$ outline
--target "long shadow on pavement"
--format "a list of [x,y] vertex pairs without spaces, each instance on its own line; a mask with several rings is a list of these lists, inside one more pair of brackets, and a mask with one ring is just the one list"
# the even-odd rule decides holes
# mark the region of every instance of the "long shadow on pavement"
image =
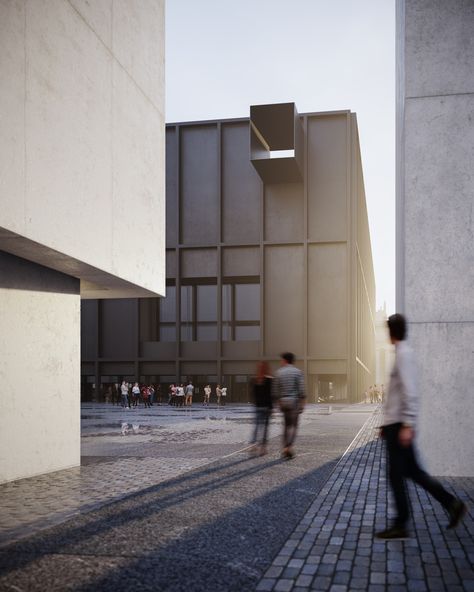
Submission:
[[0,552],[1,574],[15,571],[3,582],[19,585],[23,576],[29,579],[29,590],[44,589],[45,583],[38,580],[32,582],[36,562],[45,556],[57,555],[123,558],[125,565],[108,570],[98,579],[76,585],[69,579],[66,588],[84,592],[103,590],[248,590],[252,589],[303,515],[335,465],[337,459],[291,479],[291,474],[297,466],[279,459],[269,460],[244,458],[231,463],[218,463],[213,467],[152,487],[113,504],[10,546]]

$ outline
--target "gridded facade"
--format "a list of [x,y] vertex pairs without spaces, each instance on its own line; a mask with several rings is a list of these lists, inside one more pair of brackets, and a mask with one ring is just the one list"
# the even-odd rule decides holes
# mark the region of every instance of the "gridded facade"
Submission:
[[[83,301],[83,396],[101,396],[91,386],[118,382],[121,378],[161,383],[164,390],[172,382],[192,379],[199,390],[207,382],[226,384],[230,401],[249,401],[249,382],[258,360],[266,359],[276,368],[281,351],[293,351],[306,376],[309,400],[361,400],[367,387],[375,382],[374,277],[358,138],[356,116],[347,111],[296,115],[302,134],[297,156],[302,165],[301,178],[286,182],[271,182],[271,171],[280,169],[281,154],[266,169],[264,182],[250,159],[250,133],[256,125],[248,119],[172,124],[166,130],[166,192],[167,295],[165,299]],[[282,123],[277,113],[273,121],[274,130]],[[147,235],[126,238],[147,241]]]

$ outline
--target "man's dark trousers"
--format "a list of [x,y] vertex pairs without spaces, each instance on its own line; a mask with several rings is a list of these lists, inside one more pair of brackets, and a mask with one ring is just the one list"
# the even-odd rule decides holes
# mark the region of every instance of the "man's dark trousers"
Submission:
[[441,483],[426,473],[420,466],[417,461],[413,444],[405,447],[399,443],[399,434],[402,424],[397,423],[383,427],[383,436],[387,444],[389,478],[395,500],[397,515],[395,522],[396,526],[405,527],[409,517],[410,512],[405,480],[409,478],[422,487],[429,493],[447,510],[456,498],[445,490]]

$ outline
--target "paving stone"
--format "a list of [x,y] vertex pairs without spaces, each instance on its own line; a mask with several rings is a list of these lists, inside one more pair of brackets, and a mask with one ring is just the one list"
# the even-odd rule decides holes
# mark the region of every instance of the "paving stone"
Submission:
[[331,585],[331,578],[326,576],[316,576],[313,581],[311,588],[313,590],[317,591],[324,592],[330,589]]
[[276,581],[275,579],[267,578],[263,578],[258,584],[256,588],[257,592],[271,592],[273,589],[275,585]]
[[392,572],[387,574],[387,583],[389,584],[393,584],[398,585],[405,584],[406,580],[405,574],[401,573]]
[[290,592],[290,591],[293,587],[295,582],[293,579],[279,579],[276,584],[274,588],[275,592]]
[[352,577],[350,581],[350,589],[357,589],[366,590],[368,586],[368,578],[354,577]]
[[299,574],[300,572],[300,568],[291,567],[286,567],[281,575],[282,578],[288,579],[292,579],[296,578]]
[[313,575],[305,574],[301,574],[296,581],[296,586],[299,586],[303,588],[309,588],[311,584],[313,579]]

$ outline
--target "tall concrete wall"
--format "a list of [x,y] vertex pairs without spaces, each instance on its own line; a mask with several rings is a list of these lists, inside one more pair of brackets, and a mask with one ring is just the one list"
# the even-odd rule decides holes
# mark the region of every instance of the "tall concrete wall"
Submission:
[[397,156],[398,176],[397,199],[397,309],[406,313],[410,324],[410,339],[418,355],[422,404],[420,427],[421,448],[431,471],[440,475],[474,475],[474,457],[472,444],[474,373],[474,226],[473,215],[474,191],[474,2],[470,0],[407,0],[398,2],[398,123]]
[[80,301],[78,280],[5,253],[0,252],[0,378],[1,386],[0,443],[0,482],[6,481],[78,465],[80,461],[80,382],[70,378],[79,376],[80,358],[79,338],[80,328],[79,317]]
[[80,298],[116,298],[165,295],[165,136],[164,113],[164,0],[0,0],[0,325],[1,441],[0,480],[8,480],[76,465],[80,463]]
[[1,180],[0,249],[80,278],[82,295],[98,297],[164,294],[165,256],[164,0],[104,0],[93,2],[82,0],[3,0],[0,4],[0,176]]

